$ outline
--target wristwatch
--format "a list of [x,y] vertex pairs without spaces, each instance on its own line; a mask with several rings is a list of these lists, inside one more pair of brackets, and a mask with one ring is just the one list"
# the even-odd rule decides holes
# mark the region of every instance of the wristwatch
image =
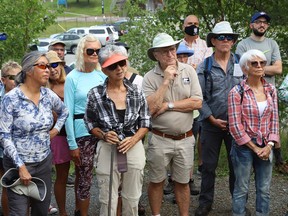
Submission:
[[174,108],[174,103],[173,102],[169,102],[168,105],[168,109],[171,110]]
[[267,144],[271,146],[273,148],[275,144],[273,143],[275,142],[269,141]]

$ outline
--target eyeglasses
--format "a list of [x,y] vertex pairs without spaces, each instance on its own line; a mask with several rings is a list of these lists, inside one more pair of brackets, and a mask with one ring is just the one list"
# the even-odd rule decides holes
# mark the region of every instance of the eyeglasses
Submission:
[[254,23],[258,25],[261,24],[268,25],[269,23],[269,22],[261,20],[255,20]]
[[267,63],[267,61],[251,61],[250,63],[252,67],[257,68],[260,64],[260,67],[265,67]]
[[15,80],[16,75],[6,75],[2,77],[7,78],[10,80]]
[[50,64],[37,63],[32,66],[36,66],[41,69],[44,70],[50,67]]
[[111,71],[115,70],[118,66],[119,65],[121,67],[126,66],[126,60],[122,60],[120,61],[115,63],[107,67],[107,69]]
[[86,54],[90,56],[94,54],[94,51],[98,56],[100,49],[87,48],[86,50]]
[[158,52],[162,54],[163,55],[168,55],[170,53],[175,53],[176,51],[176,47],[170,47],[172,48],[164,49],[156,49],[155,52]]
[[54,62],[56,63],[50,63],[50,67],[53,68],[57,68],[59,66],[59,62]]
[[234,39],[232,35],[219,35],[214,38],[220,41],[224,41],[226,39],[228,41],[232,41]]

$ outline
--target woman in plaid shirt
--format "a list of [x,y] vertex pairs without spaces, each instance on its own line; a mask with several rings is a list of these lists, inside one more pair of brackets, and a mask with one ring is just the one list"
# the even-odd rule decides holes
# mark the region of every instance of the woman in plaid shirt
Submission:
[[253,167],[255,175],[256,195],[256,215],[269,215],[270,186],[272,175],[272,162],[273,156],[272,147],[279,147],[279,129],[278,112],[276,88],[271,84],[267,83],[263,78],[264,74],[264,68],[266,64],[266,57],[260,50],[250,50],[242,55],[239,63],[242,70],[247,76],[240,84],[235,86],[230,92],[228,98],[228,105],[229,127],[230,132],[234,139],[231,151],[231,157],[234,169],[236,179],[233,197],[233,215],[245,215],[246,211],[245,208],[247,201],[251,172]]

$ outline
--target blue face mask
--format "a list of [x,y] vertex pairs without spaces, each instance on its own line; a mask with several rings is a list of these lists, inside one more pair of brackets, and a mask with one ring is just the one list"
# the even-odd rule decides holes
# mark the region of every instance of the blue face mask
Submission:
[[191,26],[186,26],[184,32],[189,35],[192,36],[200,35],[199,34],[199,27],[198,27],[194,25],[189,25]]

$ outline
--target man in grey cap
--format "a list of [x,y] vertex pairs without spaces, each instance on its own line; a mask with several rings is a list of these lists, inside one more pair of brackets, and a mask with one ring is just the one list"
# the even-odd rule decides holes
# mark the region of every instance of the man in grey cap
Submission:
[[157,62],[154,68],[145,74],[142,86],[147,100],[152,119],[152,130],[148,142],[147,159],[150,169],[149,175],[150,181],[148,188],[148,194],[152,215],[156,216],[160,214],[163,195],[163,188],[165,180],[167,176],[167,167],[171,167],[172,177],[175,183],[175,196],[180,215],[185,216],[189,216],[190,195],[189,184],[190,172],[194,159],[194,150],[195,140],[192,134],[193,110],[201,109],[202,103],[202,94],[197,75],[192,66],[177,61],[176,47],[181,41],[174,41],[172,37],[164,32],[156,35],[153,41],[153,46],[148,51],[148,57],[152,60]]
[[[265,74],[264,78],[266,81],[275,85],[275,75],[282,75],[282,62],[279,47],[276,41],[270,38],[264,37],[269,27],[271,18],[267,13],[263,12],[256,12],[252,17],[250,23],[250,27],[252,31],[251,35],[245,39],[239,42],[236,49],[236,53],[240,55],[251,49],[257,49],[261,51],[265,54],[267,60],[267,64],[264,69]],[[277,171],[284,174],[288,175],[288,164],[284,161],[282,157],[280,143],[277,143],[273,151],[275,158],[275,167]]]
[[[53,51],[57,52],[58,56],[61,60],[65,61],[65,45],[66,47],[65,43],[59,40],[54,40],[56,41],[52,41],[49,46],[49,50],[53,50]],[[64,68],[67,75],[72,69],[65,63]]]
[[[196,209],[195,216],[207,216],[211,210],[214,198],[214,192],[216,172],[222,142],[224,141],[226,149],[229,167],[229,187],[231,195],[233,193],[235,177],[234,176],[232,164],[229,155],[232,142],[232,137],[229,133],[228,128],[228,105],[227,103],[229,91],[236,85],[241,82],[243,75],[238,63],[239,59],[231,51],[232,46],[237,42],[238,34],[233,32],[229,22],[223,21],[216,24],[212,31],[208,34],[206,39],[208,47],[215,47],[215,52],[209,57],[204,60],[197,68],[197,72],[203,95],[203,106],[200,110],[200,120],[202,123],[202,128],[200,136],[200,140],[202,148],[202,160],[203,162],[201,176],[201,189],[199,199],[199,207]],[[207,62],[210,62],[210,68],[207,68]]]

